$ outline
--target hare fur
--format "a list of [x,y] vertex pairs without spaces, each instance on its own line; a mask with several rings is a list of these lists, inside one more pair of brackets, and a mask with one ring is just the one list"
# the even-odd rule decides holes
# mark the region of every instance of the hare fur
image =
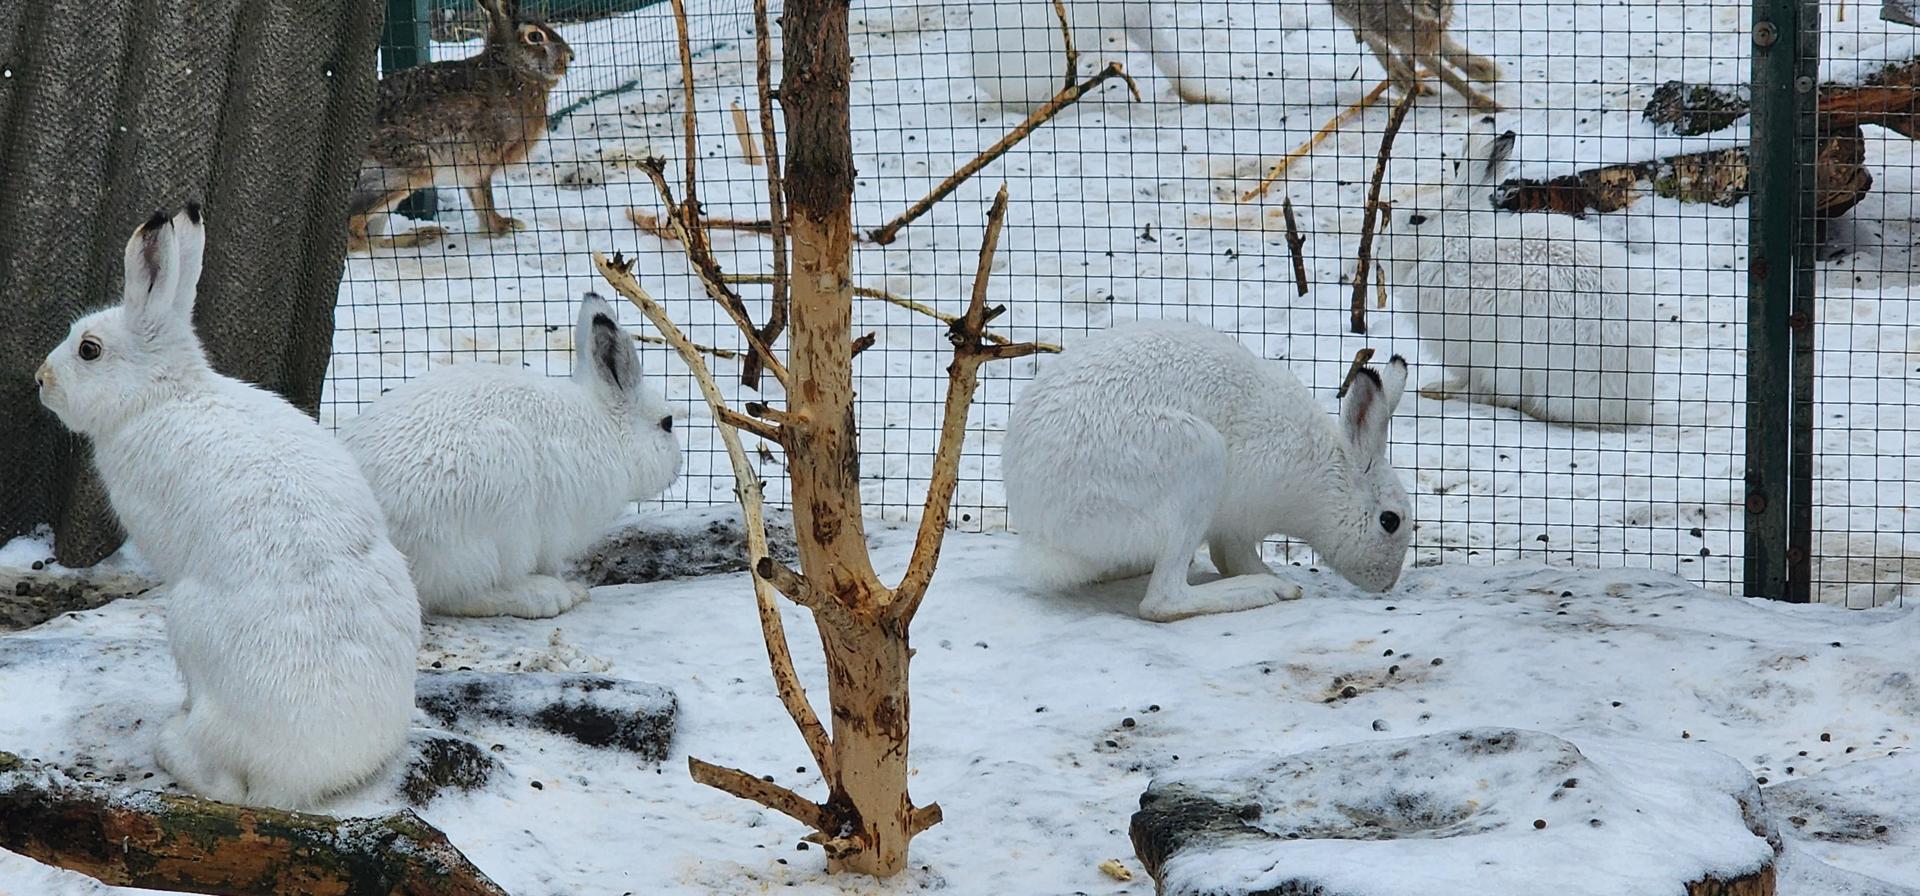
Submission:
[[[1024,389],[1009,418],[1002,463],[1011,520],[1020,535],[1023,567],[1042,587],[1055,588],[1152,572],[1139,615],[1158,621],[1251,608],[1300,596],[1300,588],[1276,576],[1260,557],[1261,542],[1277,533],[1304,540],[1352,583],[1376,592],[1393,587],[1403,564],[1412,527],[1407,492],[1385,455],[1387,426],[1406,378],[1404,359],[1355,377],[1336,423],[1286,369],[1256,357],[1232,337],[1188,322],[1144,321],[1117,326],[1074,347]],[[1200,585],[1188,584],[1189,565],[1203,542],[1223,579]]]

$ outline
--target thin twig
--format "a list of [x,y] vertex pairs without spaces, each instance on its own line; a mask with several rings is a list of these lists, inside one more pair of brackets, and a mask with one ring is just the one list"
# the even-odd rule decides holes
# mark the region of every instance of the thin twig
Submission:
[[890,244],[901,230],[955,190],[961,184],[1028,136],[1041,125],[1109,79],[1119,77],[1128,85],[1137,101],[1140,96],[1137,86],[1119,63],[1110,64],[1083,82],[1066,87],[993,144],[944,180],[929,193],[914,203],[903,213],[886,224],[869,232],[868,240],[880,245]]
[[740,148],[743,162],[749,166],[757,167],[765,164],[757,148],[745,111],[737,101],[731,104],[731,115],[735,130],[735,135]]
[[778,444],[782,443],[782,433],[777,427],[767,424],[726,407],[715,408],[716,419],[730,426],[747,431],[765,440]]
[[1008,190],[1003,182],[991,206],[975,270],[972,291],[967,312],[949,325],[948,338],[954,348],[954,358],[948,369],[949,380],[937,449],[921,520],[907,570],[891,598],[896,620],[910,621],[924,597],[939,558],[957,484],[959,460],[964,441],[968,413],[976,391],[980,364],[990,359],[1019,357],[1040,351],[1033,343],[993,346],[984,341],[985,325],[1006,310],[1004,304],[990,308],[985,304],[991,265],[1008,206]]
[[1238,201],[1244,203],[1264,196],[1275,181],[1279,179],[1293,163],[1311,153],[1314,148],[1354,116],[1376,103],[1395,82],[1391,79],[1383,80],[1358,101],[1348,106],[1326,123],[1305,142],[1285,156],[1270,169],[1254,187],[1239,197]]
[[1371,359],[1376,352],[1371,348],[1361,348],[1356,353],[1344,378],[1336,394],[1336,398],[1345,398],[1354,379]]
[[1366,285],[1372,262],[1372,246],[1378,212],[1382,206],[1379,197],[1387,164],[1390,158],[1394,141],[1416,94],[1415,90],[1408,90],[1395,106],[1382,135],[1365,205],[1352,293],[1350,304],[1350,332],[1366,334]]
[[1388,302],[1388,294],[1383,267],[1376,258],[1374,265],[1374,278],[1376,297],[1376,309],[1386,309]]
[[1305,237],[1299,230],[1290,194],[1283,202],[1283,212],[1286,230],[1285,238],[1291,258],[1298,296],[1306,296],[1309,291],[1307,273],[1303,251]]
[[[789,375],[786,368],[758,336],[759,330],[753,326],[743,300],[726,285],[726,276],[710,254],[692,242],[687,223],[677,211],[671,211],[666,221],[682,243],[683,251],[709,296],[724,309],[748,342],[750,352],[761,359],[766,369],[772,372],[783,386],[788,383]],[[670,188],[665,178],[663,161],[656,158],[646,160],[639,167],[648,174],[661,196],[663,205],[670,210],[676,210]],[[753,386],[743,375],[743,385]]]
[[690,231],[698,232],[697,168],[698,148],[698,126],[692,52],[690,42],[690,30],[684,0],[670,0],[675,21],[684,97],[683,123],[685,146],[685,181],[684,204],[686,211],[685,223]]
[[782,813],[817,831],[831,831],[835,826],[824,808],[788,789],[764,780],[739,769],[715,765],[690,756],[688,760],[690,774],[694,781]]
[[[642,231],[664,240],[675,241],[679,240],[670,223],[661,217],[635,208],[628,208],[625,213],[629,221]],[[773,229],[772,222],[767,220],[744,220],[728,218],[703,218],[701,224],[707,231],[724,230],[752,233],[771,233]]]
[[[958,320],[956,316],[904,297],[898,296],[876,288],[855,286],[852,293],[857,297],[881,301],[937,320],[950,325]],[[742,285],[767,285],[772,279],[769,275],[751,274],[726,274],[726,280],[729,284]],[[1011,340],[996,333],[989,332],[982,335],[987,341],[1000,345],[1012,345]],[[1041,353],[1058,353],[1064,350],[1061,346],[1049,343],[1035,342]]]
[[[764,484],[749,462],[735,428],[728,424],[719,411],[726,408],[726,401],[692,343],[632,275],[630,262],[618,256],[611,260],[596,252],[593,260],[602,275],[614,289],[636,306],[675,348],[698,384],[715,419],[735,477],[735,496],[741,506],[749,566],[756,567],[761,559],[771,557],[766,536],[763,511]],[[829,737],[811,705],[795,670],[773,585],[763,577],[754,576],[754,595],[777,694],[800,732],[825,780],[833,780],[838,765]]]
[[[695,350],[714,357],[731,360],[741,358],[743,353],[733,350],[703,345],[696,343],[690,343]],[[660,337],[643,334],[635,334],[636,340],[644,343],[667,346],[671,346],[670,342]]]
[[1065,69],[1063,81],[1063,89],[1071,89],[1077,81],[1077,69],[1078,53],[1075,47],[1068,16],[1063,0],[1053,0],[1053,6],[1061,28],[1065,51]]
[[[772,240],[772,285],[768,315],[765,324],[756,334],[759,342],[770,347],[776,344],[786,327],[789,318],[788,269],[784,183],[773,105],[771,39],[767,0],[754,0],[754,12],[757,91],[762,142],[766,157],[769,232]],[[757,384],[760,363],[751,357],[743,371],[743,383]]]

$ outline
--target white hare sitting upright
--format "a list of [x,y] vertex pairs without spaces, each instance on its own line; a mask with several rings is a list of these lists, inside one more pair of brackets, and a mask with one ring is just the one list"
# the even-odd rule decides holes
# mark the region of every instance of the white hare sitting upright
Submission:
[[[1397,355],[1382,373],[1368,367],[1353,379],[1336,424],[1284,367],[1257,358],[1233,337],[1188,322],[1142,321],[1115,327],[1073,347],[1023,390],[1009,419],[1002,464],[1011,521],[1020,534],[1023,564],[1032,579],[1054,588],[1152,571],[1139,615],[1157,621],[1246,609],[1300,596],[1300,588],[1275,576],[1260,556],[1261,543],[1275,533],[1304,540],[1341,574],[1360,587],[1380,592],[1394,586],[1402,567],[1412,528],[1406,491],[1385,454],[1387,429],[1408,372]],[[1223,579],[1200,585],[1188,584],[1189,563],[1203,541]]]
[[278,396],[212,370],[191,321],[205,238],[197,208],[191,205],[173,217],[158,213],[136,231],[126,247],[123,304],[81,318],[37,372],[41,400],[67,427],[88,437],[112,506],[132,540],[166,585],[167,634],[187,692],[183,710],[160,727],[156,754],[159,764],[195,793],[229,802],[306,809],[367,780],[401,753],[412,714],[420,613],[404,559],[389,541],[379,506],[348,453],[310,418]]
[[395,543],[409,560],[422,605],[428,612],[464,616],[554,617],[586,597],[586,586],[557,577],[567,561],[593,544],[629,502],[655,497],[675,480],[682,460],[665,398],[646,390],[633,337],[616,323],[609,305],[591,292],[583,299],[575,328],[575,362],[571,381],[524,369],[485,363],[458,364],[436,369],[387,393],[342,427],[340,436],[361,465],[387,515]]
[[1450,182],[1427,188],[1396,210],[1379,250],[1395,291],[1411,300],[1420,342],[1444,364],[1448,379],[1419,390],[1432,398],[1458,398],[1512,408],[1543,420],[1595,426],[1639,425],[1651,420],[1655,347],[1652,299],[1628,289],[1628,254],[1587,222],[1558,214],[1515,214],[1494,208],[1491,192],[1501,183],[1516,136],[1511,130],[1490,140],[1466,139]]

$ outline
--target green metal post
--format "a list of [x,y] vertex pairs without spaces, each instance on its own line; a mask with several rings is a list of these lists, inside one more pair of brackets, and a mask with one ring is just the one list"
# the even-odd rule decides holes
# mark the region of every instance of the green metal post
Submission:
[[1818,7],[1807,0],[1755,0],[1753,8],[1752,143],[1750,156],[1749,281],[1746,434],[1745,594],[1801,602],[1808,598],[1806,546],[1810,543],[1810,481],[1811,445],[1811,400],[1812,200],[1818,48]]
[[[387,18],[380,45],[380,62],[383,76],[398,70],[431,62],[431,29],[430,0],[387,0]],[[437,214],[437,196],[433,190],[427,189],[415,193],[395,209],[398,213],[413,219],[430,220]]]

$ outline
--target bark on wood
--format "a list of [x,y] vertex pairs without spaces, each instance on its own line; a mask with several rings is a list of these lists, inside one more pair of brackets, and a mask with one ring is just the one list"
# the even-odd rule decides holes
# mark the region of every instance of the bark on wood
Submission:
[[0,752],[0,846],[50,865],[77,871],[113,885],[201,893],[272,896],[504,896],[504,892],[448,842],[444,834],[408,810],[380,817],[349,819],[230,805],[188,796],[126,789],[76,781],[56,770]]
[[[1825,82],[1819,88],[1818,117],[1823,130],[1838,131],[1866,124],[1881,125],[1914,139],[1919,132],[1914,117],[1920,110],[1920,58],[1891,63],[1867,74],[1856,82]],[[1648,121],[1672,125],[1678,134],[1709,133],[1731,125],[1745,114],[1749,101],[1746,86],[1705,85],[1671,81],[1659,87],[1643,114]]]
[[[1650,194],[1687,202],[1731,206],[1748,197],[1748,148],[1734,147],[1605,166],[1543,180],[1517,178],[1506,181],[1492,196],[1498,208],[1519,212],[1543,211],[1582,216],[1589,212],[1607,213],[1624,208]],[[1816,216],[1827,220],[1841,215],[1862,200],[1873,183],[1865,164],[1864,134],[1855,126],[1832,129],[1820,143],[1816,164]]]

